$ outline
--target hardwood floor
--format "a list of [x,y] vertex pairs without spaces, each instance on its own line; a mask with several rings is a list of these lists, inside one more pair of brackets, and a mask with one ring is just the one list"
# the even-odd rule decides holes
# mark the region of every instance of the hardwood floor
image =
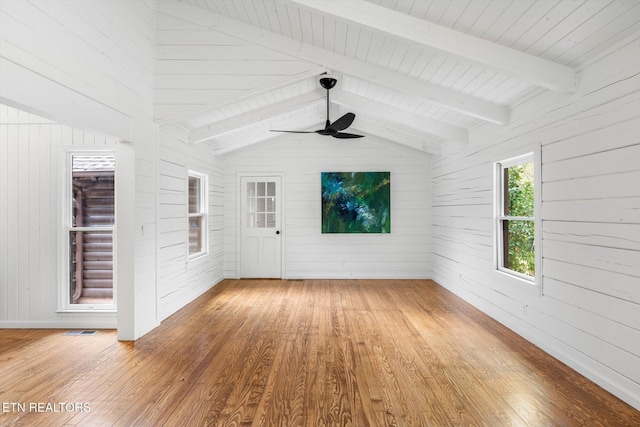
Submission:
[[0,330],[0,425],[57,426],[159,426],[234,425],[295,426],[448,426],[471,425],[498,426],[640,426],[640,413],[431,281],[421,280],[316,280],[294,281],[266,280],[225,280],[135,343],[117,342],[115,331],[101,331],[91,336],[68,336],[59,330]]

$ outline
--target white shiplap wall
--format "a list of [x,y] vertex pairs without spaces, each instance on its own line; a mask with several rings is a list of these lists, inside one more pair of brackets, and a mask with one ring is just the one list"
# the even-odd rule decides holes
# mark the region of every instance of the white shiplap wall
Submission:
[[[155,68],[155,1],[100,1],[33,0],[29,1],[1,1],[0,7],[0,101],[80,129],[92,129],[133,143],[117,145],[119,165],[125,166],[116,183],[121,213],[118,217],[118,335],[120,339],[136,339],[157,325],[156,302],[155,222],[156,218],[156,128],[153,122],[153,107]],[[15,163],[15,153],[7,153],[9,165]],[[36,247],[29,247],[29,253],[36,251]]]
[[[236,247],[238,224],[237,200],[239,184],[238,173],[284,173],[284,203],[285,221],[292,226],[283,228],[283,252],[285,259],[284,278],[427,278],[431,276],[430,195],[430,155],[389,144],[371,136],[355,140],[338,140],[313,134],[279,138],[249,151],[232,153],[225,158],[225,277],[236,277],[237,271]],[[357,234],[322,235],[321,227],[320,174],[324,171],[391,171],[391,234]]]
[[61,274],[58,254],[61,248],[58,238],[62,224],[63,197],[60,178],[65,172],[63,161],[65,148],[80,149],[115,149],[116,143],[115,139],[52,122],[0,104],[0,327],[113,327],[117,324],[115,314],[71,314],[57,313],[58,285]]
[[[158,308],[159,321],[164,319],[205,291],[219,282],[223,277],[224,244],[223,237],[223,196],[224,190],[221,159],[214,157],[210,144],[187,144],[187,135],[176,128],[164,127],[159,142],[158,183]],[[209,229],[209,255],[188,262],[187,237],[188,239],[187,225],[188,187],[187,176],[189,169],[208,175]]]
[[[471,143],[465,147],[447,147],[447,153],[433,166],[433,235],[434,279],[634,406],[640,408],[640,184],[640,41],[636,39],[593,62],[580,72],[580,92],[568,97],[543,93],[513,110],[511,124],[503,128],[486,126],[471,133]],[[537,142],[542,145],[543,295],[535,288],[504,277],[492,269],[493,162],[518,154]]]

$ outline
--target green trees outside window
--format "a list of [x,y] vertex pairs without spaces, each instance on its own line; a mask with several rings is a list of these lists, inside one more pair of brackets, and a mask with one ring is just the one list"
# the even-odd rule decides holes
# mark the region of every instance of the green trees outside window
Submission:
[[535,204],[534,195],[534,164],[530,162],[509,167],[503,169],[504,173],[505,192],[504,197],[504,217],[502,221],[503,243],[503,267],[531,277],[535,277],[535,255],[534,208]]

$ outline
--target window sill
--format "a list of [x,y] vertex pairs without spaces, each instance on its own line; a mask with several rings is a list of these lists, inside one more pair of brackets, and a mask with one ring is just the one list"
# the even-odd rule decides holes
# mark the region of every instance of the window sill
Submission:
[[187,260],[187,264],[195,263],[199,262],[207,257],[210,254],[207,252],[201,252],[203,253],[196,254],[188,257]]
[[81,307],[83,308],[71,309],[64,309],[56,310],[56,313],[65,314],[65,315],[72,314],[78,314],[82,315],[93,314],[98,314],[102,315],[107,314],[117,315],[117,309],[113,308],[98,309],[89,307]]

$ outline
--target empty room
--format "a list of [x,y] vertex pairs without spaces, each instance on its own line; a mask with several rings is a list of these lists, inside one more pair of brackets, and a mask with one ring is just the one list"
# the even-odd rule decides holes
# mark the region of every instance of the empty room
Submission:
[[5,426],[226,426],[640,426],[640,1],[625,0],[0,0],[0,425]]

